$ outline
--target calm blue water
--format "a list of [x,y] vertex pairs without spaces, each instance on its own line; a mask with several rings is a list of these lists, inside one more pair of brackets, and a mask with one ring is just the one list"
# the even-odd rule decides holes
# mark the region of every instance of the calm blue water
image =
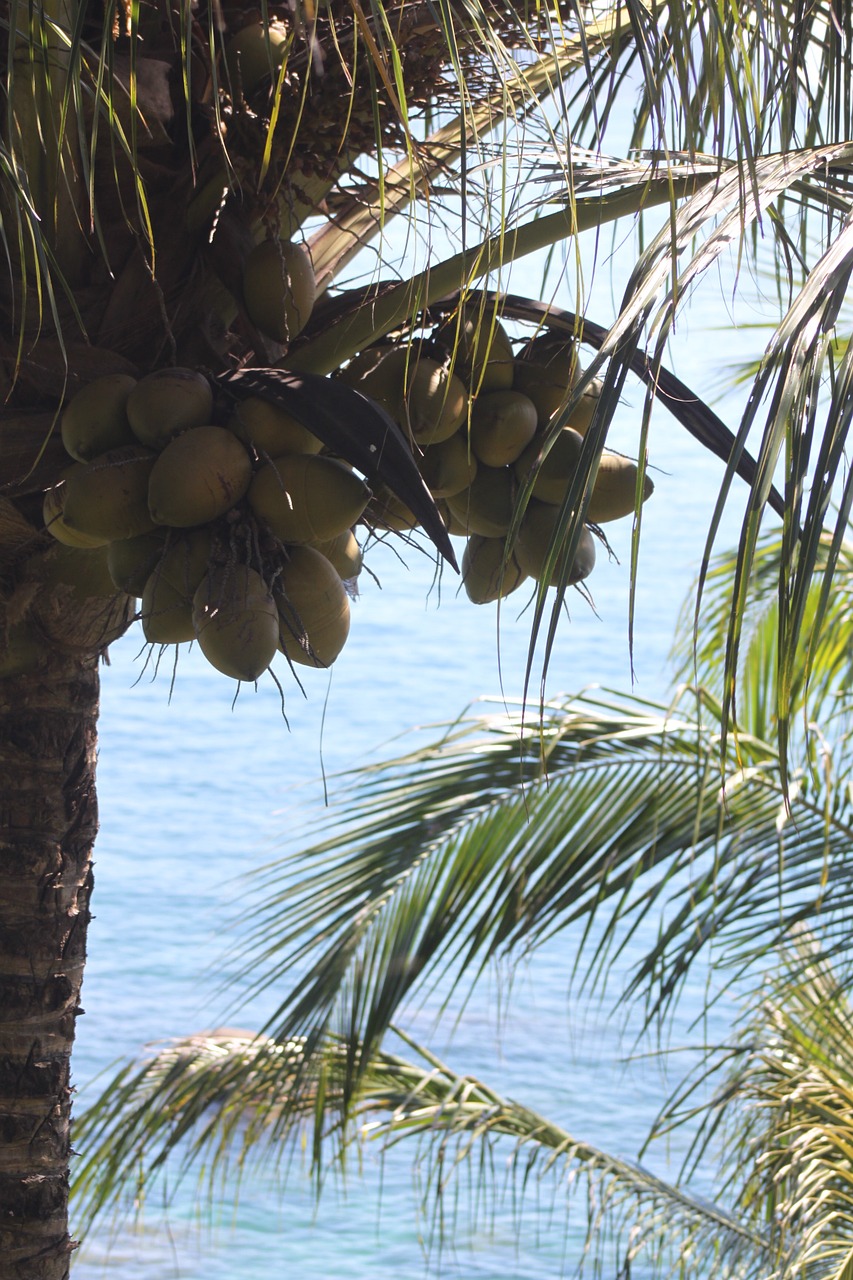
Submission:
[[[99,778],[102,823],[96,851],[94,913],[75,1064],[76,1085],[84,1096],[96,1072],[151,1040],[197,1031],[221,1023],[223,1005],[206,997],[206,972],[234,937],[225,931],[235,911],[234,876],[266,861],[322,803],[316,778],[391,750],[387,743],[404,731],[455,716],[477,695],[521,691],[528,633],[526,618],[515,618],[514,596],[503,609],[498,638],[495,607],[474,608],[446,574],[438,591],[429,559],[409,553],[406,566],[380,549],[369,561],[382,589],[364,573],[349,642],[331,677],[306,671],[304,699],[282,668],[288,726],[271,680],[232,703],[235,686],[183,645],[170,697],[171,670],[143,671],[135,632],[116,645],[103,675]],[[552,1277],[573,1269],[585,1222],[581,1202],[566,1220],[564,1186],[552,1177],[528,1189],[521,1209],[505,1199],[474,1217],[470,1200],[461,1197],[455,1251],[428,1249],[430,1223],[419,1216],[410,1150],[383,1155],[368,1148],[343,1187],[331,1181],[317,1207],[298,1159],[283,1190],[271,1178],[248,1180],[236,1206],[224,1198],[212,1219],[197,1207],[192,1185],[167,1212],[149,1202],[138,1225],[105,1226],[87,1243],[76,1264],[77,1280],[116,1277],[126,1280],[258,1280],[279,1274],[316,1280],[326,1276],[421,1278],[428,1264],[443,1277]],[[629,1158],[635,1155],[664,1095],[660,1067],[650,1060],[626,1064],[632,1037],[621,1039],[608,1002],[592,1007],[567,1000],[571,947],[558,939],[518,973],[511,991],[495,975],[483,983],[452,1030],[434,1028],[434,1005],[413,1014],[409,1025],[453,1064],[551,1116],[573,1132]],[[721,468],[660,411],[654,420],[651,456],[657,488],[646,508],[636,625],[635,689],[644,696],[664,696],[668,686],[667,659],[679,606],[698,563]],[[621,563],[600,561],[590,582],[596,613],[579,596],[563,625],[546,692],[575,691],[593,683],[629,690],[631,666],[627,640],[628,522],[607,529]],[[736,332],[722,331],[694,352],[687,331],[682,336],[680,375],[707,388],[714,363],[743,355]],[[630,452],[641,398],[623,408],[614,445]],[[687,1024],[700,1002],[688,997],[673,1036],[688,1038]],[[721,544],[729,545],[739,522],[734,502]],[[666,1154],[649,1160],[665,1171]]]

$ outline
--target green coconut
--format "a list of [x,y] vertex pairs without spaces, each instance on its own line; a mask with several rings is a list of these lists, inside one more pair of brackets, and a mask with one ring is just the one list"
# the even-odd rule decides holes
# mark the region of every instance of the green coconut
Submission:
[[349,581],[356,579],[360,574],[363,564],[361,548],[352,530],[345,530],[333,539],[311,545],[328,559],[342,580]]
[[117,588],[132,596],[141,596],[149,577],[163,554],[166,538],[165,530],[141,534],[131,538],[111,542],[107,549],[107,566],[113,582]]
[[351,528],[363,513],[370,496],[370,489],[348,466],[334,459],[315,455],[291,455],[275,459],[263,465],[255,475],[248,490],[248,500],[255,514],[281,542],[294,544],[326,541]]
[[509,336],[490,308],[481,311],[477,305],[468,305],[442,323],[435,334],[435,338],[450,350],[452,367],[474,394],[509,389],[513,386],[514,353]]
[[255,246],[248,255],[244,264],[243,289],[245,307],[251,321],[262,333],[280,343],[290,342],[306,325],[313,309],[316,293],[315,276],[308,251],[298,243],[276,239],[268,239]]
[[522,569],[513,553],[506,557],[506,544],[504,538],[488,538],[473,534],[468,540],[461,564],[462,581],[468,598],[475,604],[486,604],[507,596],[517,589],[529,575]]
[[409,369],[403,396],[402,423],[417,443],[423,446],[438,444],[454,435],[468,416],[469,395],[461,379],[430,357],[423,356]]
[[323,446],[322,441],[298,420],[277,405],[261,397],[248,397],[237,405],[228,425],[229,429],[241,440],[250,445],[260,454],[272,458],[291,453],[319,453]]
[[246,493],[252,479],[252,464],[247,450],[230,430],[214,425],[205,425],[188,430],[170,442],[157,459],[151,472],[148,493],[149,512],[154,523],[180,528],[186,528],[213,521],[234,506]]
[[603,384],[601,379],[595,378],[584,390],[577,404],[572,410],[567,419],[565,425],[578,432],[581,436],[585,435],[592,421],[593,416],[597,407]]
[[62,520],[72,529],[108,541],[130,538],[149,531],[155,527],[148,510],[148,482],[157,456],[152,451],[137,445],[111,451],[68,473],[63,486]]
[[[557,506],[531,500],[523,517],[514,549],[517,562],[524,572],[540,581],[543,577],[550,546],[555,534],[560,517],[560,510]],[[577,548],[566,578],[567,585],[572,585],[588,577],[595,565],[595,540],[587,527],[583,526]],[[558,555],[549,580],[549,585],[558,585],[567,569],[566,544]]]
[[[555,504],[561,504],[576,471],[583,445],[583,438],[571,428],[566,428],[559,433],[542,459],[537,471],[532,491],[534,497],[540,501]],[[542,440],[534,440],[515,462],[514,469],[519,481],[524,481],[531,469],[536,467],[542,452]]]
[[138,382],[131,376],[117,373],[101,377],[83,387],[70,399],[63,412],[61,420],[61,436],[66,451],[78,461],[85,462],[113,449],[136,442],[127,417],[126,406],[130,393]]
[[287,54],[288,32],[284,25],[274,22],[267,25],[257,22],[241,28],[227,43],[225,52],[226,64],[232,85],[236,91],[238,84],[244,96],[249,97],[264,81],[276,76]]
[[477,474],[477,461],[468,444],[467,432],[458,432],[450,438],[427,448],[417,460],[424,481],[434,498],[453,496],[469,486]]
[[414,358],[407,347],[394,346],[379,349],[379,358],[368,364],[366,358],[364,368],[356,380],[345,375],[345,381],[375,401],[398,422],[403,422],[405,381],[408,367]]
[[382,485],[377,487],[371,500],[364,513],[364,520],[369,527],[399,532],[411,531],[418,526],[418,518],[395,493],[386,486]]
[[389,343],[385,342],[367,348],[353,356],[347,364],[335,374],[336,378],[343,382],[360,390],[364,389],[362,385],[364,379],[384,358],[394,347]]
[[529,397],[536,406],[539,426],[544,427],[555,413],[567,400],[570,392],[582,375],[582,367],[577,359],[575,343],[572,338],[545,331],[530,340],[522,350],[514,365],[513,388]]
[[225,675],[240,681],[255,681],[269,666],[277,650],[279,641],[279,616],[274,599],[264,579],[254,570],[244,565],[227,565],[208,571],[193,596],[193,624],[200,648],[210,664]]
[[537,428],[538,416],[536,407],[530,397],[516,390],[501,390],[478,395],[472,411],[470,437],[472,450],[481,463],[491,467],[500,467],[513,463],[533,438]]
[[193,530],[170,540],[167,548],[149,576],[142,593],[141,616],[144,634],[150,642],[163,644],[188,642],[196,638],[193,623],[193,595],[207,572],[213,537],[207,528]]
[[45,527],[56,540],[66,546],[88,549],[107,544],[108,539],[86,534],[76,530],[67,525],[63,517],[64,495],[64,480],[75,468],[68,468],[63,474],[63,482],[47,491],[44,496],[42,510]]
[[71,588],[75,596],[82,600],[97,598],[110,598],[117,595],[117,589],[108,571],[106,545],[86,549],[62,545],[56,545],[28,560],[23,568],[22,579],[26,581],[34,581],[50,587],[63,586]]
[[512,520],[517,486],[512,469],[507,467],[497,468],[480,466],[470,487],[446,499],[448,505],[467,533],[475,533],[487,537],[503,537],[508,533]]
[[[637,464],[617,454],[605,451],[601,457],[586,516],[591,523],[602,524],[619,519],[635,511],[638,474]],[[643,502],[653,494],[654,485],[647,473],[643,478]]]
[[213,394],[210,384],[204,375],[194,369],[178,367],[156,371],[141,379],[128,396],[126,410],[133,433],[140,442],[156,450],[163,449],[171,439],[184,431],[210,422],[213,405]]
[[293,663],[326,668],[334,662],[346,642],[350,627],[350,606],[348,596],[340,577],[330,562],[314,547],[296,547],[291,550],[274,587],[280,618],[280,648]]

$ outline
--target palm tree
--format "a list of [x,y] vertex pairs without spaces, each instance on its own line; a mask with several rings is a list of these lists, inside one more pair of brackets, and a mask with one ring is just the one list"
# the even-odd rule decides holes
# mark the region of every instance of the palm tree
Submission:
[[[191,1037],[123,1068],[84,1117],[81,1189],[90,1216],[126,1201],[129,1170],[137,1198],[167,1169],[185,1173],[201,1162],[213,1180],[232,1166],[286,1160],[291,1140],[313,1132],[314,1161],[321,1163],[365,1133],[390,1142],[421,1140],[417,1154],[438,1197],[458,1168],[475,1160],[479,1189],[497,1162],[474,1154],[504,1144],[518,1183],[575,1169],[597,1187],[587,1246],[612,1264],[613,1226],[623,1267],[638,1258],[662,1271],[674,1261],[697,1274],[841,1276],[853,1249],[849,1208],[851,912],[850,674],[853,542],[841,544],[827,628],[820,635],[809,627],[822,602],[820,570],[810,593],[791,704],[796,720],[783,766],[775,720],[779,610],[774,591],[784,550],[778,533],[760,542],[744,625],[738,722],[723,735],[724,638],[736,578],[736,556],[720,558],[710,570],[698,650],[693,641],[690,596],[679,653],[687,676],[666,705],[597,691],[535,709],[479,708],[412,753],[355,771],[322,821],[322,839],[258,873],[242,974],[250,993],[271,988],[286,994],[262,1033]],[[622,999],[636,1002],[649,1022],[664,1018],[698,961],[710,966],[709,1000],[736,979],[746,993],[741,1025],[676,1091],[656,1125],[658,1136],[686,1123],[694,1130],[682,1184],[669,1183],[437,1059],[405,1026],[421,996],[435,987],[469,990],[487,964],[528,954],[557,934],[574,953],[577,980],[596,983],[632,938],[643,945]],[[716,1177],[717,1200],[690,1189],[696,1170]]]
[[[770,238],[781,314],[734,437],[700,402],[669,398],[688,428],[728,462],[718,513],[737,474],[751,486],[727,631],[718,750],[729,751],[746,585],[766,505],[783,514],[776,725],[784,786],[796,657],[816,563],[825,575],[813,620],[818,633],[827,612],[853,491],[841,474],[850,408],[850,354],[834,332],[851,266],[850,15],[833,3],[718,6],[711,17],[669,2],[512,9],[480,0],[434,5],[265,5],[262,25],[236,5],[100,5],[64,0],[26,6],[7,0],[0,13],[5,72],[0,155],[0,222],[6,268],[2,275],[2,610],[0,678],[4,732],[4,891],[0,914],[5,959],[0,1030],[0,1112],[12,1157],[0,1162],[0,1202],[10,1223],[0,1268],[60,1277],[68,1271],[69,1060],[83,968],[96,817],[94,770],[98,656],[127,623],[134,604],[45,533],[42,500],[68,466],[58,431],[59,412],[72,393],[101,376],[142,374],[175,365],[205,368],[215,382],[219,412],[250,391],[275,400],[321,435],[326,445],[399,495],[450,558],[453,552],[409,452],[380,409],[326,376],[383,338],[415,343],[438,317],[459,315],[459,297],[475,300],[481,341],[487,343],[503,298],[470,292],[483,279],[500,289],[511,260],[661,205],[668,217],[637,259],[617,315],[596,326],[579,291],[573,316],[553,317],[524,298],[507,309],[528,332],[553,321],[597,352],[550,427],[546,449],[595,377],[604,379],[575,479],[565,497],[549,562],[577,546],[612,413],[630,369],[645,377],[650,394],[637,445],[642,480],[652,402],[669,394],[661,357],[678,308],[728,245],[755,259]],[[321,301],[302,333],[289,342],[259,332],[243,297],[242,266],[256,241],[298,238],[309,246]],[[377,240],[380,268],[366,285],[355,277],[355,256],[401,213],[417,224],[459,232],[460,251],[441,262],[396,261],[385,234]],[[605,154],[616,102],[632,104],[630,154]],[[544,588],[537,593],[531,629],[552,643],[559,612]],[[833,493],[840,510],[827,547],[820,540]],[[763,421],[753,461],[746,438]],[[515,526],[530,492],[522,487]]]

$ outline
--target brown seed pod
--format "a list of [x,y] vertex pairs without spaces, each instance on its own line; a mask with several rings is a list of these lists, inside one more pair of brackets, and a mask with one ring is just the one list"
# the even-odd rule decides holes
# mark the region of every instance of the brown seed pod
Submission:
[[504,390],[478,395],[472,411],[470,437],[472,450],[478,459],[487,466],[498,467],[514,463],[536,434],[538,418],[536,406],[528,396],[515,390]]
[[151,517],[157,524],[186,528],[213,521],[234,506],[248,490],[252,477],[252,464],[246,449],[230,430],[213,425],[205,425],[188,430],[170,442],[156,460],[149,480],[148,503]]
[[290,660],[301,665],[328,667],[334,662],[345,644],[350,629],[350,603],[343,583],[332,565],[314,547],[292,548],[273,587],[280,618],[280,647]]
[[316,293],[316,284],[310,257],[306,249],[294,242],[275,239],[268,239],[255,246],[248,255],[244,264],[243,289],[246,310],[252,322],[262,333],[280,343],[290,342],[306,325],[313,309]]

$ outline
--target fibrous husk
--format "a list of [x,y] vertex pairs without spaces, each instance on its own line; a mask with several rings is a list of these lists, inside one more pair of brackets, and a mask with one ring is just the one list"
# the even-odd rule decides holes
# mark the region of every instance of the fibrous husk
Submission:
[[291,550],[274,587],[280,618],[280,648],[292,662],[307,666],[328,667],[334,662],[345,644],[350,629],[350,603],[341,579],[330,562],[312,547],[298,547]]
[[193,624],[200,648],[211,665],[230,678],[242,681],[255,681],[269,666],[277,650],[279,639],[279,614],[269,588],[260,574],[247,566],[230,564],[210,570],[198,587],[193,598]]
[[204,425],[186,431],[172,440],[158,457],[151,472],[148,490],[148,504],[151,517],[155,523],[180,528],[188,528],[215,520],[236,504],[247,491],[252,478],[252,464],[247,450],[230,430],[214,425]]

